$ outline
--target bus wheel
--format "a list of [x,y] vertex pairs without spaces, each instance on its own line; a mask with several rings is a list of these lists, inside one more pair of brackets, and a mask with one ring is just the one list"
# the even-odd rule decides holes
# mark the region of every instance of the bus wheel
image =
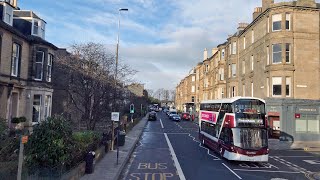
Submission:
[[219,150],[220,155],[223,159],[223,149],[220,145]]

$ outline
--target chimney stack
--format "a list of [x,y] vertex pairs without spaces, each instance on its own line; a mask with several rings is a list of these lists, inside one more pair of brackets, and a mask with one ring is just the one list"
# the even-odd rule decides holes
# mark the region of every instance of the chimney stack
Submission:
[[257,7],[255,8],[254,9],[253,16],[253,20],[255,20],[262,12],[262,7]]
[[218,52],[218,48],[212,48],[212,56],[216,53]]
[[204,50],[203,56],[204,54],[204,60],[207,60],[208,58],[208,53],[206,47]]
[[270,7],[270,5],[274,4],[274,0],[262,0],[262,11],[264,11]]
[[237,30],[238,28],[238,32],[239,34],[241,30],[242,31],[250,24],[246,23],[239,23],[238,27]]

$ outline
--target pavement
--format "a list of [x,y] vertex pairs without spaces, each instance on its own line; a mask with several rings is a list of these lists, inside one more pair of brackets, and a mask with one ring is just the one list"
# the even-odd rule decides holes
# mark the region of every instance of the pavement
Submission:
[[109,151],[99,163],[95,164],[94,171],[92,174],[87,174],[80,179],[83,180],[115,180],[119,179],[120,174],[124,167],[127,163],[138,141],[147,122],[148,122],[146,117],[145,117],[141,119],[139,123],[132,128],[126,135],[125,143],[124,146],[120,146],[119,149],[119,154],[118,165],[117,162],[117,150]]

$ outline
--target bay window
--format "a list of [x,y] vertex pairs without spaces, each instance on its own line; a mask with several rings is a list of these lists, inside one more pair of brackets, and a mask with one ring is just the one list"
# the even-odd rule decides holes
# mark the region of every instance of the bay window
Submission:
[[282,62],[282,58],[280,57],[282,57],[281,44],[273,44],[272,47],[272,62],[273,64],[277,64]]
[[276,15],[272,15],[272,31],[280,31],[281,29],[282,14],[274,14]]
[[43,68],[44,56],[44,52],[42,51],[37,51],[36,55],[35,70],[35,80],[42,80],[43,74]]
[[33,99],[33,103],[32,122],[36,123],[39,122],[40,122],[41,118],[41,107],[42,95],[34,95]]
[[282,94],[281,88],[282,86],[281,87],[282,81],[282,77],[272,77],[272,95],[275,96],[281,96]]

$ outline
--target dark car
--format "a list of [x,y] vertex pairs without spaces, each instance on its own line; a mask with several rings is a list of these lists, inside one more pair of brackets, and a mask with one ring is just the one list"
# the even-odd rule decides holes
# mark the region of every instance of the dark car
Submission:
[[157,120],[157,116],[156,112],[152,111],[153,112],[150,112],[148,116],[148,120]]
[[179,115],[175,114],[174,113],[171,117],[172,120],[175,121],[180,121],[181,119]]
[[181,119],[184,120],[190,120],[191,118],[190,114],[188,113],[182,113],[181,115]]

